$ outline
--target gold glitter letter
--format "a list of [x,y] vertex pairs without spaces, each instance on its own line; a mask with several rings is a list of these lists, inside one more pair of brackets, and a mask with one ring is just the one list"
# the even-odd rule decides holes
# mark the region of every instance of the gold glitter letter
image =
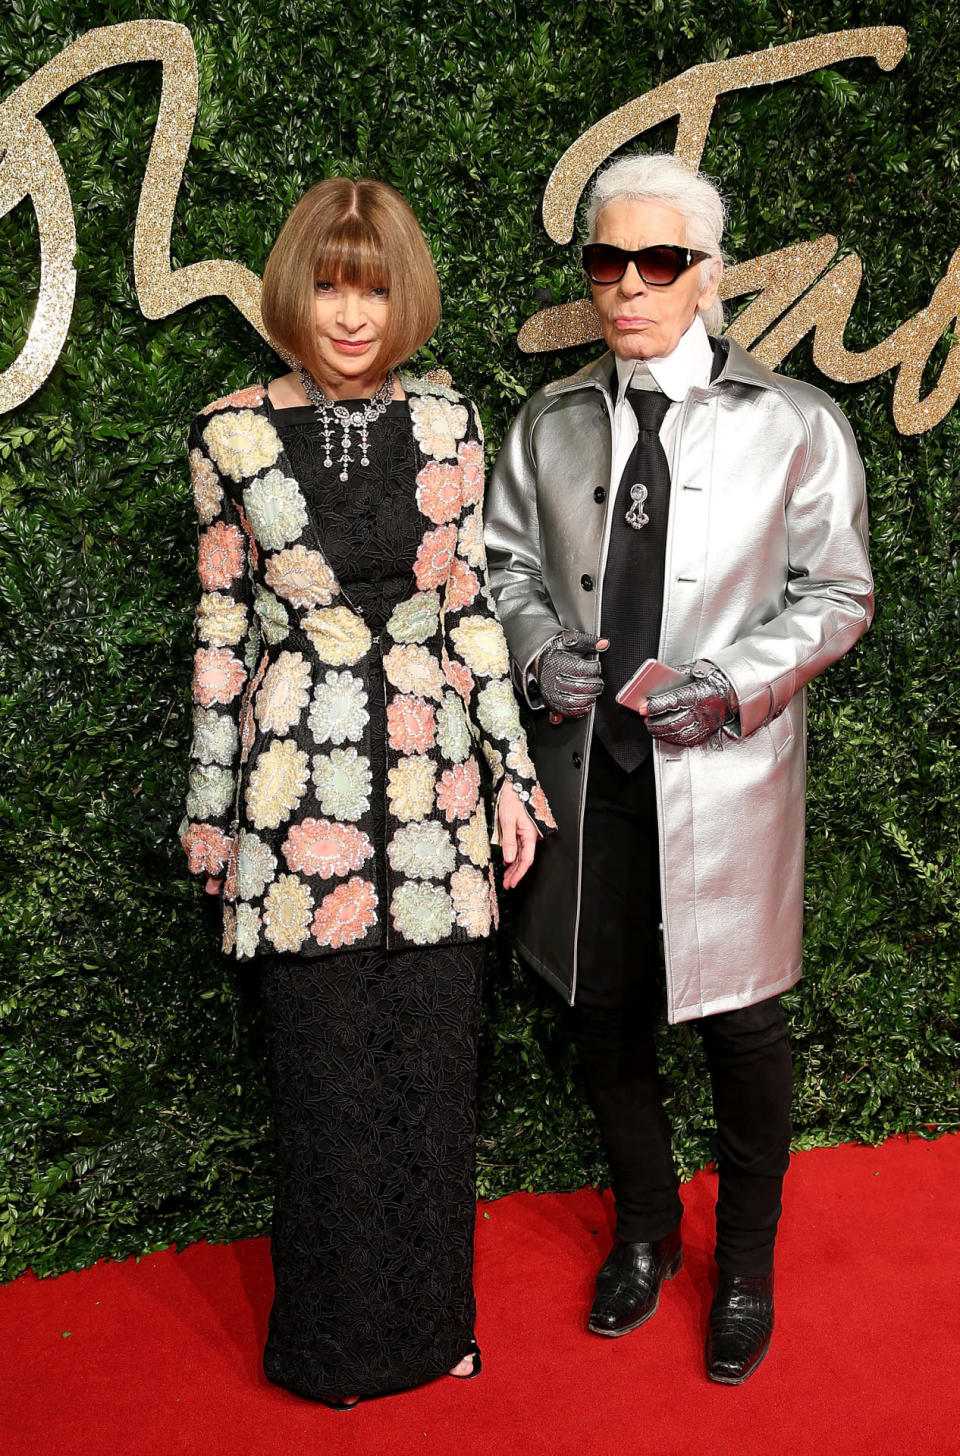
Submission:
[[[899,26],[880,26],[809,38],[729,60],[696,66],[611,113],[584,133],[560,158],[546,186],[543,203],[543,221],[549,236],[559,243],[571,240],[577,204],[590,177],[620,146],[675,115],[679,123],[674,155],[694,169],[699,165],[716,100],[723,93],[791,79],[846,59],[872,56],[885,71],[897,66],[906,49],[906,32]],[[827,237],[731,269],[721,285],[721,296],[730,298],[762,286],[765,291],[738,320],[738,339],[750,331],[754,340],[787,303],[811,282],[836,250],[836,241]],[[592,303],[582,300],[540,311],[523,325],[517,341],[524,352],[542,352],[595,341],[602,336]]]
[[123,64],[161,60],[163,67],[159,113],[140,197],[134,241],[135,283],[144,315],[159,319],[201,298],[223,293],[265,337],[259,305],[260,279],[243,265],[223,260],[202,262],[171,271],[169,258],[172,220],[197,110],[197,61],[191,35],[185,25],[144,19],[93,30],[77,40],[23,83],[0,107],[0,217],[29,196],[36,210],[41,246],[41,282],[34,318],[22,353],[0,377],[0,412],[11,410],[31,396],[48,378],[65,340],[72,312],[76,278],[72,263],[76,246],[71,197],[57,153],[36,115],[70,87],[104,69]]

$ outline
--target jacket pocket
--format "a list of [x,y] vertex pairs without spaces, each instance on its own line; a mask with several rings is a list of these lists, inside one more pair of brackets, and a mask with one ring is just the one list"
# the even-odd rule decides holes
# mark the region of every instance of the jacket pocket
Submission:
[[782,758],[787,751],[794,738],[794,731],[791,713],[789,707],[772,718],[766,726],[771,738],[778,759]]

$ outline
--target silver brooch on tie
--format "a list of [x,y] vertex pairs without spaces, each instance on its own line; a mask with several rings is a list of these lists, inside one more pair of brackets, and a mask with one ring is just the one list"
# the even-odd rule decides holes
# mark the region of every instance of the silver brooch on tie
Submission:
[[632,503],[625,515],[626,522],[635,530],[640,530],[649,523],[649,517],[645,512],[643,508],[648,496],[648,489],[644,484],[638,483],[631,486],[630,495]]

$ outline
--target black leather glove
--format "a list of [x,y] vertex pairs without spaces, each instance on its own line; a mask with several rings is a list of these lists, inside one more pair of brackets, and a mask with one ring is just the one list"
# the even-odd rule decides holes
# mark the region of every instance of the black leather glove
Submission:
[[652,737],[661,741],[683,747],[695,746],[705,742],[737,716],[737,702],[735,690],[723,671],[708,661],[702,660],[690,665],[684,665],[682,670],[692,673],[692,682],[651,695],[648,699],[646,724]]
[[566,630],[542,649],[536,661],[535,676],[541,696],[550,709],[567,717],[576,718],[586,715],[603,689],[600,664],[596,654],[606,648],[597,646],[602,639],[573,630]]

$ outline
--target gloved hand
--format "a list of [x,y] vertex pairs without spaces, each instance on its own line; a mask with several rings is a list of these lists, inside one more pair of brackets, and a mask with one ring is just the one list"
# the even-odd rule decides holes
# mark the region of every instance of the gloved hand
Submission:
[[692,673],[692,682],[653,694],[647,700],[647,728],[653,739],[683,747],[696,746],[708,740],[737,715],[737,702],[735,690],[723,671],[707,660],[701,660],[691,665],[685,663],[681,670]]
[[567,629],[543,648],[536,661],[535,676],[542,698],[550,709],[567,717],[576,718],[586,715],[603,689],[600,662],[595,654],[607,648],[606,639]]

